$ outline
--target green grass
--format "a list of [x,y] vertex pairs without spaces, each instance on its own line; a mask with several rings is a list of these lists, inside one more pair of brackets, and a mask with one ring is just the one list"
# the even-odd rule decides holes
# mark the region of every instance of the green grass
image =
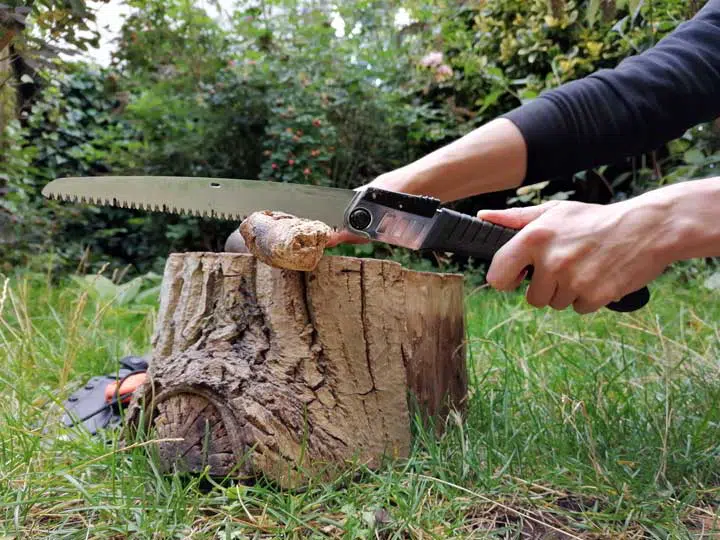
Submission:
[[652,307],[635,314],[600,313],[586,317],[529,308],[519,294],[499,294],[483,288],[468,292],[467,307],[471,393],[465,420],[450,417],[446,434],[440,441],[417,429],[416,447],[408,461],[388,464],[378,471],[355,469],[333,483],[313,483],[303,492],[284,492],[263,481],[251,486],[220,486],[204,478],[163,477],[158,471],[151,444],[121,449],[114,434],[108,442],[74,430],[72,438],[58,426],[60,401],[91,376],[115,369],[118,357],[147,352],[156,307],[152,301],[118,304],[89,294],[76,283],[49,286],[42,275],[0,281],[0,537],[21,538],[491,538],[720,538],[720,396],[720,291],[711,291],[675,272],[654,283]]

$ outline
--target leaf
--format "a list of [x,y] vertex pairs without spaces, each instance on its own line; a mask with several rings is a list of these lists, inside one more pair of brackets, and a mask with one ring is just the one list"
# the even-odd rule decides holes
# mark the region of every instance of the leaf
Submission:
[[120,305],[126,305],[133,301],[139,293],[142,287],[143,281],[142,277],[136,278],[127,283],[120,285],[115,284],[111,280],[104,276],[98,275],[88,275],[82,277],[72,276],[73,281],[85,288],[93,295],[101,301],[113,301]]
[[703,165],[705,162],[705,156],[701,150],[693,148],[684,153],[683,158],[686,163],[692,165]]
[[485,69],[486,74],[491,78],[504,82],[505,78],[504,73],[502,69],[496,66],[490,66]]
[[501,95],[503,95],[504,91],[500,89],[501,90],[496,90],[486,95],[482,101],[482,106],[479,112],[484,112],[488,108],[494,105],[498,100]]
[[142,288],[143,281],[143,277],[138,277],[118,287],[120,293],[117,299],[117,303],[120,305],[127,305],[136,299]]
[[549,181],[544,181],[537,183],[519,187],[516,191],[517,195],[521,195],[520,196],[528,194],[540,192],[543,189],[549,185]]
[[117,286],[109,279],[103,276],[97,275],[88,275],[82,277],[72,276],[73,281],[88,289],[92,293],[101,299],[105,300],[115,297],[117,294]]
[[567,200],[576,192],[573,190],[569,191],[561,191],[554,194],[546,198],[549,200]]
[[529,102],[536,98],[537,98],[538,94],[536,91],[528,89],[524,89],[518,93],[522,104],[523,103],[524,104]]
[[704,283],[704,287],[711,290],[720,290],[720,272],[715,272],[706,279]]
[[370,527],[373,528],[376,524],[375,513],[371,511],[363,511],[362,514],[362,518],[365,523]]
[[586,18],[588,22],[588,24],[592,27],[596,21],[600,8],[600,0],[589,0],[588,6],[586,14]]
[[133,302],[138,303],[143,303],[149,301],[153,302],[157,300],[159,296],[161,290],[161,286],[157,285],[146,290],[138,294],[133,300]]
[[628,8],[631,16],[631,20],[635,20],[641,9],[644,2],[644,0],[627,0]]

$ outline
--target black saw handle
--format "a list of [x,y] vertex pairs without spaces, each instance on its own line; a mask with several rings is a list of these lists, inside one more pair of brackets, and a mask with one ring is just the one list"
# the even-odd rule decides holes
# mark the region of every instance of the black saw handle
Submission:
[[[433,225],[420,249],[429,249],[437,251],[446,251],[484,260],[491,261],[495,253],[519,231],[480,220],[468,215],[443,208],[438,210]],[[630,312],[640,309],[648,303],[650,296],[648,288],[644,287],[629,294],[616,302],[612,302],[606,306],[610,310],[618,312]],[[532,267],[528,267],[527,279],[532,276]]]

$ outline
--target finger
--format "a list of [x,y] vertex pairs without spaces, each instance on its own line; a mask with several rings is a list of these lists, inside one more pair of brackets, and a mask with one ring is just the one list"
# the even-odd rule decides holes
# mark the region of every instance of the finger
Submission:
[[[584,314],[591,313],[604,307],[615,300],[618,296],[622,296],[624,288],[620,288],[611,281],[590,280],[590,283],[599,283],[593,287],[586,287],[590,292],[580,295],[573,304],[574,309],[579,313]],[[577,289],[582,291],[583,289]]]
[[605,304],[594,299],[590,299],[579,297],[573,303],[573,309],[579,314],[583,315],[592,313],[602,308]]
[[340,231],[335,231],[331,234],[327,243],[325,247],[331,248],[343,243],[348,244],[362,244],[370,242],[368,239],[354,234],[346,230],[342,230]]
[[476,216],[480,219],[491,222],[498,225],[511,228],[520,229],[541,216],[551,208],[556,205],[560,201],[552,201],[536,206],[517,208],[512,208],[504,210],[480,210]]
[[511,283],[508,287],[508,289],[513,290],[517,289],[520,286],[527,276],[528,272],[525,268],[517,277],[514,282]]
[[549,303],[550,307],[556,310],[564,310],[574,303],[577,298],[577,294],[568,287],[558,284],[555,293]]
[[525,247],[522,237],[516,236],[503,246],[494,256],[488,272],[486,280],[493,288],[503,291],[507,291],[515,289],[523,279],[526,268],[532,264],[531,254]]
[[557,282],[552,274],[547,272],[543,272],[542,269],[536,269],[533,276],[529,287],[527,291],[526,296],[528,303],[535,307],[541,308],[548,306],[555,293],[557,286]]

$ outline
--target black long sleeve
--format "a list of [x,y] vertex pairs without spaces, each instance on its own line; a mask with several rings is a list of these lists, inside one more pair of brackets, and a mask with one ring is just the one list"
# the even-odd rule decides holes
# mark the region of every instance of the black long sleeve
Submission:
[[679,26],[652,48],[638,55],[626,59],[613,69],[606,69],[541,94],[538,98],[504,115],[518,127],[526,140],[528,151],[528,168],[524,183],[529,184],[580,171],[652,150],[677,137],[693,126],[720,117],[720,0],[709,0],[695,17]]

